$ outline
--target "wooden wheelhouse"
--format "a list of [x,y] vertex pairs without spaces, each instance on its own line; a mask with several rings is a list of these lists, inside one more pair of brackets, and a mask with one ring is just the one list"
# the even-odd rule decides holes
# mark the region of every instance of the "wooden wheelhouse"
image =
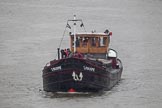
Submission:
[[74,36],[72,33],[70,36],[70,41],[71,51],[74,52],[74,47],[77,47],[76,48],[76,52],[78,52],[84,54],[94,54],[92,55],[101,54],[107,54],[107,51],[109,47],[109,43],[110,39],[108,35],[109,34],[103,33],[84,33],[86,34],[82,33],[83,34],[79,33],[75,35],[77,36],[76,37],[75,46],[74,45]]

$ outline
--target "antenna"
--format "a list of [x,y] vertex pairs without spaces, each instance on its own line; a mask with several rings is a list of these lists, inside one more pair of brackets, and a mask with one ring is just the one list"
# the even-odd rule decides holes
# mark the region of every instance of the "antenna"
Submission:
[[76,51],[76,15],[74,15],[74,54]]
[[73,22],[73,30],[74,28],[73,33],[74,31],[73,35],[74,35],[73,39],[74,41],[73,40],[74,46],[74,52],[76,52],[76,38],[77,40],[76,34],[76,30],[77,24],[75,23],[80,22],[80,24],[81,22],[80,27],[84,27],[85,32],[86,32],[82,19],[76,19],[76,15],[75,14],[72,20],[67,20],[67,23],[66,28],[72,29],[71,28],[69,24],[69,22]]

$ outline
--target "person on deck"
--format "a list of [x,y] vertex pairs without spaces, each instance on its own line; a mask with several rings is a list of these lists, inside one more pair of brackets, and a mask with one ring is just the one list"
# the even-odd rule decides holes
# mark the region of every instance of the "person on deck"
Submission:
[[66,58],[68,56],[68,52],[66,48],[64,51],[65,57]]
[[80,45],[80,43],[78,37],[76,39],[76,47],[79,47]]

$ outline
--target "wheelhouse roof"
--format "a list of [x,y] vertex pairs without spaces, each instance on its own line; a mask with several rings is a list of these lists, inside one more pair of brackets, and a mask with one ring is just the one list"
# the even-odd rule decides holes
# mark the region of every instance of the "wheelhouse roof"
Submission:
[[[100,36],[106,37],[109,35],[105,33],[76,33],[76,36],[83,37],[102,37]],[[74,36],[73,32],[70,36]]]

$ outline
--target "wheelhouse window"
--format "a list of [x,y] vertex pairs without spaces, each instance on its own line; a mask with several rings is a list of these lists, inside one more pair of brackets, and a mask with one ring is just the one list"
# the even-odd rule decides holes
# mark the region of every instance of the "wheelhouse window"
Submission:
[[96,47],[96,44],[97,38],[93,37],[89,39],[91,40],[91,46],[94,47]]
[[100,47],[105,46],[106,46],[106,38],[102,37],[99,37],[99,46],[102,46]]
[[88,37],[84,37],[82,40],[82,46],[85,47],[89,44],[88,43],[89,38]]

